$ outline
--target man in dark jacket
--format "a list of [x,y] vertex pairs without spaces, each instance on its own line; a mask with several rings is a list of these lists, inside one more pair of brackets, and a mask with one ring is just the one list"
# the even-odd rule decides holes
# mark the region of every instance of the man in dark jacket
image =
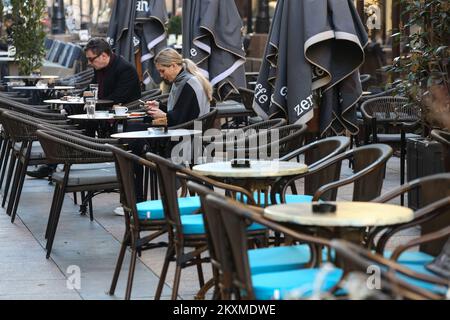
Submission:
[[98,84],[98,99],[112,100],[116,103],[121,103],[125,104],[140,98],[141,94],[139,79],[136,69],[128,62],[121,57],[114,54],[106,41],[100,38],[92,38],[87,44],[85,48],[85,52],[88,62],[94,69],[94,77],[92,83]]
[[[85,48],[85,52],[88,62],[94,69],[94,77],[92,83],[98,85],[98,99],[112,100],[116,104],[121,103],[125,104],[138,99],[141,97],[141,92],[138,74],[135,67],[121,57],[114,54],[106,41],[100,38],[92,38],[87,44]],[[42,165],[33,171],[27,171],[27,175],[37,178],[45,178],[52,174],[56,167],[55,165]],[[85,127],[87,135],[93,135],[98,125],[94,123],[93,125],[87,124]]]

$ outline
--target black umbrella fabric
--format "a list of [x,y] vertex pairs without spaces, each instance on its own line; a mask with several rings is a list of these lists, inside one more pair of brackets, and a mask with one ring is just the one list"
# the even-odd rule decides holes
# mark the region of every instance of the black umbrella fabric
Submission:
[[134,63],[134,46],[133,42],[134,32],[134,21],[136,10],[136,0],[116,0],[114,4],[110,22],[107,34],[107,40],[116,54],[121,56],[128,61]]
[[136,64],[135,55],[139,50],[141,53],[141,61],[143,73],[143,81],[146,85],[151,82],[159,83],[161,80],[158,73],[155,69],[153,59],[156,54],[166,46],[166,34],[164,25],[167,20],[167,13],[164,0],[116,0],[113,10],[107,35],[108,41],[116,54],[123,56],[125,59],[134,65]]
[[165,4],[165,0],[150,0],[146,1],[138,1],[138,4],[136,12],[136,34],[140,40],[142,71],[143,69],[143,81],[145,85],[152,81],[156,83],[162,82],[159,73],[154,66],[153,59],[160,51],[166,47],[166,39],[165,24],[167,21],[167,12]]
[[318,108],[321,135],[327,134],[330,130],[336,134],[341,134],[347,129],[353,134],[357,133],[355,105],[362,93],[358,70],[364,59],[364,47],[367,43],[367,35],[351,0],[278,0],[267,43],[264,58],[255,89],[254,110],[264,118],[283,117],[291,123],[306,123],[313,118],[313,108]]
[[212,85],[216,87],[219,100],[224,100],[228,97],[230,93],[237,93],[239,87],[245,87],[245,71],[244,67],[245,59],[245,53],[243,49],[243,40],[241,31],[242,27],[242,22],[234,0],[183,0],[183,56],[189,58],[194,61],[210,81]]

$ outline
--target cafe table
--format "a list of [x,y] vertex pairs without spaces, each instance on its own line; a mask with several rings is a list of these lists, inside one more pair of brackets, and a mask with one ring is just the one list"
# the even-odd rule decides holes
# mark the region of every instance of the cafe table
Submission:
[[[49,99],[42,101],[45,103],[51,104],[53,110],[59,110],[66,109],[69,115],[79,114],[83,113],[83,109],[85,104],[84,98],[79,97],[79,99],[72,99],[68,100],[60,99]],[[113,106],[114,102],[113,100],[99,99],[96,102],[96,107],[99,107],[99,109],[105,109],[109,108]]]
[[269,219],[286,225],[291,228],[301,232],[308,231],[320,236],[331,239],[336,238],[344,239],[359,244],[364,244],[366,231],[369,227],[376,227],[391,226],[408,222],[414,219],[414,211],[407,207],[393,204],[370,202],[360,202],[338,201],[336,202],[327,202],[336,205],[336,212],[322,213],[313,212],[313,204],[318,204],[318,202],[306,203],[294,203],[273,205],[269,206],[264,209],[264,216]]
[[260,205],[268,203],[269,192],[269,188],[277,178],[300,174],[308,171],[307,165],[302,163],[287,161],[271,160],[250,160],[250,166],[246,168],[232,166],[231,161],[221,162],[214,162],[196,165],[191,169],[198,173],[207,176],[221,180],[227,183],[239,186],[247,190],[252,193],[256,192],[256,202]]
[[[154,142],[165,141],[185,137],[190,137],[203,134],[201,130],[179,129],[169,129],[166,131],[162,130],[162,128],[149,128],[149,130],[143,131],[135,131],[125,132],[113,134],[110,136],[113,138],[119,139],[124,142],[132,140],[146,140],[150,144],[154,146],[153,152],[160,154],[162,150],[158,146],[157,144],[151,144]],[[146,176],[148,173],[148,178],[144,177],[144,181],[149,181],[150,187],[150,199],[153,200],[159,199],[158,198],[157,176],[155,170],[150,170],[147,174],[147,170],[145,174]],[[148,192],[148,183],[144,182],[144,198]]]
[[72,90],[76,88],[73,86],[54,86],[50,87],[46,86],[39,86],[33,85],[35,86],[16,86],[10,87],[14,90],[18,90],[27,91],[31,92],[31,95],[33,104],[37,104],[44,100],[42,97],[47,97],[51,96],[53,92],[59,91],[63,91]]
[[40,80],[55,80],[59,78],[59,76],[53,75],[9,75],[11,76],[6,76],[3,78],[7,79],[22,80],[28,85],[34,85]]

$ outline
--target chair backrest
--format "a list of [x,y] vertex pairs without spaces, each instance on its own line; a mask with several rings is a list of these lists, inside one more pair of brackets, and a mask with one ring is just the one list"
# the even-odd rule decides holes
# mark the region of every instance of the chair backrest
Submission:
[[[287,161],[297,157],[298,162],[300,154],[304,154],[304,163],[310,168],[311,168],[325,161],[346,151],[350,143],[350,139],[348,137],[340,136],[334,136],[315,141],[304,146],[280,158],[280,160]],[[340,169],[339,163],[325,169],[315,174],[309,175],[305,177],[304,190],[305,194],[312,194],[322,186],[330,182],[339,177]]]
[[[136,202],[135,179],[135,166],[144,166],[152,167],[152,164],[148,161],[138,156],[124,150],[116,146],[110,145],[106,145],[113,154],[116,167],[117,179],[118,179],[121,195],[121,203],[124,209],[126,227],[128,228],[132,226],[133,231],[139,232],[141,229],[140,220],[137,211]],[[165,219],[153,219],[146,222],[147,228],[152,223],[154,227],[159,228],[165,224]]]
[[[237,289],[242,299],[255,299],[253,288],[248,256],[247,226],[251,223],[257,223],[277,232],[281,232],[294,239],[314,245],[323,246],[329,246],[329,242],[325,239],[298,233],[279,224],[264,218],[261,213],[254,210],[247,206],[230,199],[229,199],[211,194],[206,196],[206,202],[209,208],[213,208],[217,211],[220,211],[221,220],[226,232],[227,237],[221,241],[226,241],[226,246],[231,249],[232,264],[233,264],[232,283]],[[312,257],[311,261],[313,265],[317,260],[316,254],[313,249],[311,252]],[[225,245],[219,243],[216,245],[225,247]]]
[[51,62],[57,62],[61,53],[64,49],[65,45],[66,44],[58,40],[56,40],[55,39],[54,46],[52,46],[50,54],[47,60],[48,60]]
[[220,212],[221,220],[226,233],[226,237],[220,240],[225,242],[224,249],[228,249],[231,253],[231,260],[233,264],[232,268],[234,272],[232,273],[233,277],[232,282],[234,286],[238,289],[242,299],[255,299],[252,282],[248,256],[248,247],[247,234],[246,230],[249,224],[249,223],[244,217],[244,212],[239,212],[243,209],[236,207],[232,207],[227,204],[227,200],[209,195],[206,199],[208,206]]
[[[439,287],[445,293],[448,289],[449,285],[448,280],[442,279],[436,277],[418,273],[400,264],[394,262],[372,252],[362,247],[344,240],[336,239],[331,241],[331,246],[335,251],[340,260],[346,274],[357,271],[362,278],[365,285],[371,276],[366,272],[377,265],[381,279],[381,288],[377,292],[387,295],[383,299],[389,298],[390,299],[445,299],[444,294],[435,293],[423,288],[416,286],[413,281],[419,280],[429,282],[436,289]],[[443,231],[448,235],[450,231],[450,226]],[[373,294],[373,290],[369,290]]]
[[[393,151],[390,146],[383,144],[372,144],[352,149],[337,155],[313,167],[306,173],[299,176],[293,177],[286,181],[283,181],[284,185],[280,190],[284,196],[288,187],[297,180],[306,176],[315,174],[330,167],[335,166],[335,170],[332,170],[333,175],[328,176],[324,175],[324,184],[318,189],[314,191],[313,201],[323,200],[334,201],[336,200],[338,188],[344,185],[353,184],[353,192],[352,201],[369,201],[380,195],[383,183],[385,169],[386,163],[391,156]],[[353,160],[353,173],[340,179],[340,172],[342,165],[342,161],[346,159]]]
[[112,162],[113,158],[112,152],[110,150],[105,144],[95,143],[61,132],[53,130],[39,129],[36,134],[45,153],[48,162],[53,163],[69,165],[74,164]]
[[[422,208],[430,204],[440,200],[446,197],[450,197],[450,173],[440,173],[416,179],[393,189],[386,193],[372,200],[375,202],[387,202],[405,193],[412,194],[418,199],[418,207]],[[448,208],[443,211],[440,216],[429,221],[421,221],[421,231],[423,235],[437,230],[446,225],[450,225],[450,208]],[[433,255],[437,255],[445,244],[445,239],[422,244],[421,245],[419,250]]]
[[251,110],[253,111],[254,90],[252,90],[245,88],[239,87],[241,88],[238,88],[242,102],[245,107],[247,110]]
[[392,97],[382,97],[374,98],[364,101],[361,105],[361,111],[364,118],[368,119],[372,118],[376,118],[378,123],[379,122],[387,121],[391,122],[396,121],[403,122],[407,122],[416,121],[420,119],[420,111],[419,107],[414,105],[408,104],[408,99],[403,97],[396,96]]
[[196,182],[188,181],[187,185],[190,191],[192,191],[199,195],[201,200],[201,206],[209,250],[209,255],[214,268],[215,268],[215,276],[218,281],[218,285],[221,291],[221,299],[229,299],[231,292],[231,280],[233,269],[233,265],[231,262],[231,251],[226,240],[226,232],[219,210],[215,207],[210,205],[210,202],[205,199],[209,195],[222,196],[220,195],[209,188]]
[[73,46],[72,51],[71,49],[70,55],[68,55],[66,60],[63,62],[63,66],[69,68],[73,68],[76,61],[80,60],[81,57],[83,53],[83,49],[79,46]]
[[65,43],[63,47],[63,49],[60,54],[57,58],[57,63],[61,65],[62,66],[64,66],[65,61],[67,60],[70,55],[72,51],[75,46],[73,44],[69,43]]
[[212,128],[217,114],[217,110],[218,109],[214,108],[212,110],[205,114],[197,118],[181,124],[170,127],[170,129],[195,129],[195,126],[201,123],[202,133],[203,133],[207,130]]

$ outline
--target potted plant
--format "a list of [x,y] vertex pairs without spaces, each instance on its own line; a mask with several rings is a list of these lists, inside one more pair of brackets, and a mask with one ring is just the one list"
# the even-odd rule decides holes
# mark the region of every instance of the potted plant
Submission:
[[44,25],[42,23],[46,6],[46,0],[11,0],[13,20],[12,35],[13,44],[16,49],[15,59],[17,60],[19,67],[19,74],[24,75],[28,75],[34,73],[38,73],[45,55],[44,39],[45,39]]
[[410,103],[420,107],[422,115],[422,123],[429,128],[445,128],[450,131],[450,103],[448,66],[450,55],[450,49],[448,45],[450,38],[450,3],[445,0],[401,0],[404,9],[402,13],[404,24],[398,33],[393,35],[394,40],[405,44],[405,52],[399,57],[395,58],[393,65],[387,68],[393,78],[400,76],[396,83],[397,92],[409,98]]

